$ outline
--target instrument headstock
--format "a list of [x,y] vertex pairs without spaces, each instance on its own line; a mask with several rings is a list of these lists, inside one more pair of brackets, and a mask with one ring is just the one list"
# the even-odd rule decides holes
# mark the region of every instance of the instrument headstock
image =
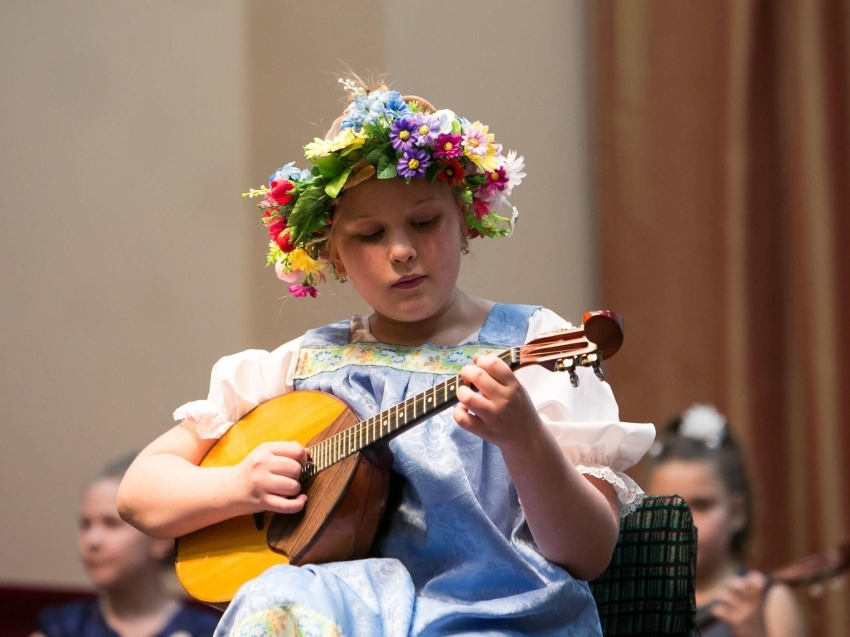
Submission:
[[569,373],[573,386],[578,386],[578,377],[575,371],[578,366],[591,367],[599,379],[604,380],[601,363],[615,354],[623,343],[623,318],[612,312],[603,310],[584,313],[581,327],[545,334],[519,348],[519,366],[530,364],[540,365],[552,371],[565,371]]

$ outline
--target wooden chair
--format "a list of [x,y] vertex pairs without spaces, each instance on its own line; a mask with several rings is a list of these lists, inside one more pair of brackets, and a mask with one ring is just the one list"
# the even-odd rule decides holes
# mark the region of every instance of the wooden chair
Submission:
[[619,538],[612,561],[607,570],[590,584],[599,611],[604,637],[615,637],[628,635],[665,636],[693,636],[695,624],[695,577],[696,531],[689,508],[680,496],[647,496],[635,512],[622,520]]

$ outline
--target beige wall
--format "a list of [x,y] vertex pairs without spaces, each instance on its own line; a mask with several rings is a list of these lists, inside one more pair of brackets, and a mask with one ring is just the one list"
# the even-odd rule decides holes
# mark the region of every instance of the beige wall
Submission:
[[271,347],[311,327],[365,308],[349,286],[333,284],[315,301],[283,300],[285,290],[264,265],[264,238],[253,209],[238,193],[263,182],[274,168],[300,156],[300,146],[325,130],[342,106],[335,78],[346,62],[356,71],[389,71],[396,87],[490,124],[502,143],[526,155],[529,177],[513,198],[523,215],[514,238],[473,243],[460,283],[467,291],[500,300],[542,303],[575,320],[594,304],[596,272],[587,169],[584,4],[554,0],[531,3],[368,0],[359,3],[239,2],[59,3],[0,3],[0,293],[0,367],[3,442],[0,446],[0,581],[82,585],[86,580],[74,553],[75,512],[80,485],[103,462],[147,442],[169,425],[169,413],[181,402],[205,395],[210,365],[221,355],[246,347]]

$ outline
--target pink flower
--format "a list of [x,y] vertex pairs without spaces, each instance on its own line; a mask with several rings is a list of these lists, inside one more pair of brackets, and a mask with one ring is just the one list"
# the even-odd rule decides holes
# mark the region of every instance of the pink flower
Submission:
[[494,188],[500,191],[503,191],[508,180],[504,167],[500,167],[493,171],[487,174],[487,186],[490,188]]
[[297,279],[301,272],[296,271],[290,272],[284,272],[284,263],[282,259],[281,259],[276,262],[275,267],[275,271],[278,278],[283,281],[290,283],[292,283],[297,280]]
[[460,157],[463,153],[463,149],[461,145],[462,139],[461,135],[447,134],[441,134],[436,140],[434,147],[434,157],[438,159],[450,159]]
[[489,204],[485,201],[481,199],[476,196],[473,201],[470,207],[474,214],[477,220],[480,221],[486,216],[490,213]]
[[316,298],[318,290],[313,285],[309,285],[305,286],[301,284],[296,284],[288,287],[289,293],[296,297],[305,297],[308,295],[314,298]]
[[269,196],[280,205],[286,205],[292,201],[293,197],[290,193],[296,188],[293,183],[285,179],[281,180],[275,180],[270,183],[271,189]]

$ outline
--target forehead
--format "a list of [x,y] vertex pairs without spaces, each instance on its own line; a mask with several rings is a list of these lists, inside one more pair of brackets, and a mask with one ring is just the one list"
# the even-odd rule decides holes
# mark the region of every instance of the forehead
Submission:
[[708,496],[724,493],[726,490],[717,473],[717,468],[713,462],[705,460],[670,460],[655,467],[652,471],[650,482],[650,490],[655,493],[677,493],[683,496],[687,501],[690,497],[704,495]]
[[408,184],[397,178],[381,180],[373,178],[345,192],[337,205],[336,216],[348,219],[356,219],[390,212],[395,213],[407,211],[428,203],[437,203],[455,205],[450,188],[445,183],[430,183],[423,179],[414,179]]

